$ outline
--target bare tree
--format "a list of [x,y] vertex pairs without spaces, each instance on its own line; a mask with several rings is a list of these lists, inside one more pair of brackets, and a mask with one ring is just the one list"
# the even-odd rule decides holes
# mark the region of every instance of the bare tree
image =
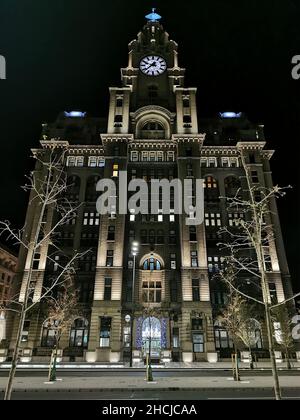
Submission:
[[79,314],[77,306],[78,301],[77,294],[73,282],[68,282],[62,286],[58,292],[56,297],[52,296],[47,298],[46,301],[48,315],[47,316],[47,327],[53,331],[54,331],[54,346],[51,358],[49,372],[49,381],[56,381],[56,366],[59,346],[62,335],[69,332],[70,329],[74,320]]
[[[249,294],[244,292],[229,281],[225,279],[237,293],[246,298],[261,304],[264,308],[269,350],[273,376],[274,380],[274,388],[275,396],[277,400],[281,399],[281,395],[274,351],[274,342],[271,312],[272,302],[271,304],[267,273],[267,267],[270,261],[267,251],[269,247],[275,241],[274,232],[274,228],[271,222],[271,214],[270,205],[271,201],[283,196],[286,194],[286,188],[282,188],[277,186],[270,188],[266,188],[253,184],[251,177],[250,169],[247,165],[241,149],[240,156],[245,175],[246,185],[245,191],[239,188],[232,197],[223,197],[226,201],[229,209],[239,213],[242,217],[236,221],[236,226],[234,229],[226,227],[222,228],[220,232],[224,239],[219,245],[221,249],[225,250],[227,254],[226,261],[230,263],[234,268],[237,275],[245,276],[245,274],[251,277],[251,281],[256,285],[260,292],[258,298]],[[298,294],[280,303],[281,304],[294,299]]]
[[238,361],[238,353],[240,349],[240,336],[241,332],[244,328],[244,313],[242,309],[246,302],[239,294],[235,292],[231,288],[228,298],[226,306],[219,317],[219,321],[228,333],[232,341],[234,349],[234,352],[232,356],[233,360],[233,377],[236,381],[240,381],[240,375]]
[[75,271],[76,261],[86,253],[74,252],[72,256],[67,256],[64,264],[60,264],[51,253],[47,252],[46,261],[56,265],[56,271],[52,277],[48,279],[48,283],[42,286],[41,291],[37,298],[32,298],[36,288],[35,263],[36,256],[40,255],[41,249],[46,249],[50,246],[58,253],[62,254],[57,237],[58,228],[75,217],[80,205],[67,200],[66,193],[68,188],[64,166],[65,161],[66,149],[60,145],[54,144],[50,149],[34,150],[34,158],[36,162],[35,170],[31,172],[23,189],[30,193],[29,208],[35,216],[33,226],[26,226],[20,230],[13,229],[9,221],[0,221],[0,236],[4,236],[15,243],[20,245],[27,253],[26,270],[23,276],[21,288],[2,308],[5,312],[13,311],[18,315],[18,324],[17,333],[4,400],[9,400],[11,396],[21,343],[21,339],[26,315],[38,304],[51,294],[53,290],[72,279]]
[[274,337],[278,347],[284,353],[288,369],[291,369],[290,353],[294,348],[294,341],[292,335],[292,320],[289,315],[288,309],[284,306],[280,306],[272,309],[272,313],[273,317],[273,321],[276,326],[274,333]]

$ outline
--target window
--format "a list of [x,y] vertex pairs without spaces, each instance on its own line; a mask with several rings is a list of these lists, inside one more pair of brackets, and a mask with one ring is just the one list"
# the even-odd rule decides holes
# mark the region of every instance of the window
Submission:
[[106,265],[107,267],[111,267],[113,266],[114,252],[113,250],[107,250]]
[[196,226],[189,226],[189,241],[192,242],[197,242],[197,237]]
[[277,297],[276,284],[274,283],[269,283],[269,290],[270,298],[272,303],[275,304],[277,303]]
[[157,139],[164,139],[165,137],[165,130],[162,124],[158,122],[148,122],[142,127],[141,134],[141,138],[144,139],[152,139],[150,138]]
[[174,210],[170,210],[169,220],[171,223],[175,222],[175,217]]
[[236,212],[238,213],[228,213],[228,222],[230,227],[235,226],[235,227],[239,226],[242,220],[244,220],[244,213],[240,213]]
[[224,257],[213,256],[209,256],[208,259],[208,269],[209,273],[219,273],[221,269],[222,271],[224,267]]
[[143,151],[142,154],[142,160],[143,162],[147,162],[148,160],[148,152],[147,151]]
[[218,326],[214,328],[215,341],[216,349],[228,349],[233,348],[233,343],[226,329],[225,329]]
[[119,175],[119,165],[117,164],[113,164],[113,175],[111,176],[116,177],[120,176]]
[[115,241],[115,226],[109,226],[108,229],[108,233],[107,240],[110,241]]
[[83,225],[86,226],[99,226],[100,222],[100,214],[98,213],[90,212],[86,212],[85,214],[84,212]]
[[175,230],[170,230],[169,237],[169,244],[172,245],[176,245],[176,235]]
[[122,127],[123,120],[123,116],[121,115],[115,115],[114,122],[114,126],[117,127]]
[[164,231],[162,230],[158,230],[157,233],[157,244],[164,244]]
[[208,159],[205,157],[201,157],[200,163],[201,167],[208,167]]
[[217,158],[213,157],[209,157],[208,160],[208,166],[211,168],[216,168],[218,166],[217,163]]
[[143,264],[143,270],[148,270],[152,271],[157,270],[161,270],[161,264],[159,260],[153,257],[150,258],[145,260]]
[[41,254],[37,252],[37,253],[34,254],[33,260],[33,264],[32,266],[33,270],[38,270],[39,268],[39,264],[41,256]]
[[148,242],[148,233],[146,229],[142,229],[144,230],[141,230],[141,243],[143,244],[147,244]]
[[186,147],[185,149],[185,153],[186,157],[192,157],[192,148],[190,147]]
[[84,165],[84,156],[69,156],[67,159],[67,166],[70,167],[83,167]]
[[186,171],[187,169],[187,177],[193,177],[193,169],[192,164],[188,163],[190,164],[187,164]]
[[117,98],[116,101],[116,108],[122,108],[123,106],[123,99],[121,98]]
[[192,120],[190,115],[184,115],[183,118],[183,125],[186,129],[187,128],[191,127],[191,124]]
[[55,346],[56,342],[56,336],[58,324],[58,321],[46,321],[43,326],[42,337],[41,346],[43,347],[52,348]]
[[163,214],[158,214],[158,222],[163,222]]
[[217,292],[212,292],[212,301],[213,305],[225,305],[227,302],[227,294],[224,292],[219,291]]
[[60,256],[58,255],[57,254],[54,258],[54,262],[53,269],[54,272],[57,272],[59,267]]
[[219,228],[221,225],[221,214],[219,213],[205,213],[205,225],[207,226],[214,227],[218,226]]
[[104,167],[105,165],[105,159],[104,159],[101,157],[94,156],[90,156],[88,162],[88,166],[91,167]]
[[173,253],[171,255],[170,253],[171,268],[171,269],[175,270],[173,269],[176,269],[176,255],[177,254]]
[[258,172],[256,171],[251,171],[251,176],[252,182],[256,184],[259,183]]
[[196,353],[203,353],[204,351],[204,337],[203,333],[193,333],[193,352]]
[[143,281],[143,286],[142,284],[143,292],[143,300],[144,302],[153,303],[160,303],[161,301],[162,285],[161,281],[154,281],[150,280],[152,281]]
[[167,151],[167,161],[170,162],[174,162],[175,158],[174,152],[172,151]]
[[123,331],[123,342],[125,347],[130,347],[131,333],[131,327],[129,326],[124,326]]
[[254,153],[250,153],[252,154],[249,154],[249,163],[251,164],[255,164],[256,162],[256,158]]
[[89,252],[82,256],[79,260],[79,271],[84,272],[94,272],[96,268],[96,256],[95,249],[93,252]]
[[164,152],[160,151],[158,151],[157,154],[157,160],[158,162],[162,162],[164,159]]
[[28,340],[29,331],[30,327],[30,321],[26,320],[24,323],[22,334],[21,341],[23,342],[27,342]]
[[150,153],[149,151],[149,161],[151,162],[155,162],[156,160],[156,153],[155,151],[151,151]]
[[198,267],[198,255],[197,251],[191,251],[191,266],[194,267]]
[[173,327],[172,332],[172,342],[173,348],[178,348],[180,347],[179,340],[179,328],[177,327]]
[[79,348],[87,348],[88,342],[88,325],[89,325],[87,320],[82,318],[77,318],[74,322],[71,327],[69,345],[72,348],[76,347]]
[[175,277],[171,279],[170,286],[170,293],[171,301],[174,302],[178,302],[178,285],[177,280]]
[[100,346],[101,348],[110,346],[110,342],[111,326],[111,318],[109,317],[101,317],[100,320]]
[[193,318],[192,321],[192,331],[199,331],[203,330],[203,320],[200,318]]
[[193,301],[196,302],[200,301],[200,283],[199,279],[192,279],[192,291]]
[[204,188],[209,189],[213,189],[217,188],[217,182],[213,177],[209,176],[205,178],[204,184]]
[[130,222],[135,222],[136,217],[135,212],[135,210],[134,209],[130,209],[130,214],[129,219],[130,217]]
[[104,299],[105,301],[109,301],[111,300],[112,286],[112,279],[110,278],[105,278],[104,281]]
[[131,161],[133,162],[137,162],[139,159],[139,152],[135,151],[131,151]]

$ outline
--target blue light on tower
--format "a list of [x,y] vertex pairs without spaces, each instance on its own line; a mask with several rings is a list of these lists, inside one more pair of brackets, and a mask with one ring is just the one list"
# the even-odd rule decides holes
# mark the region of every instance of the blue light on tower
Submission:
[[158,21],[162,18],[158,13],[157,15],[156,10],[157,9],[153,8],[151,13],[145,16],[147,20],[154,22]]
[[241,118],[242,114],[240,111],[240,113],[230,112],[223,112],[225,113],[220,113],[221,118],[229,119],[240,118]]
[[86,112],[77,111],[73,111],[69,112],[65,111],[64,113],[65,117],[72,118],[84,118],[86,116]]

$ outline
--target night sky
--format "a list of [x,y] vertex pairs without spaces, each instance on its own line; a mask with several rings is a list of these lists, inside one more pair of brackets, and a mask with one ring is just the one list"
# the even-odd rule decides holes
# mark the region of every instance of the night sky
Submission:
[[150,12],[151,7],[156,7],[163,18],[162,23],[171,36],[179,45],[179,65],[186,68],[186,86],[198,86],[198,103],[199,117],[214,116],[217,112],[229,110],[245,112],[251,120],[265,124],[268,148],[277,150],[272,163],[274,181],[282,186],[292,184],[295,188],[279,204],[283,230],[290,268],[296,288],[300,290],[299,217],[299,188],[300,96],[300,80],[296,81],[291,78],[291,60],[294,55],[300,55],[300,0],[191,0],[180,2],[169,1],[79,0],[1,0],[0,11],[0,53],[7,59],[7,80],[0,80],[1,192],[0,218],[10,219],[17,227],[24,223],[27,199],[20,187],[24,182],[24,175],[31,169],[30,148],[37,147],[42,123],[53,121],[60,111],[78,109],[85,111],[94,116],[106,116],[108,112],[108,87],[120,85],[120,68],[127,65],[127,44],[134,38],[145,22],[144,15]]

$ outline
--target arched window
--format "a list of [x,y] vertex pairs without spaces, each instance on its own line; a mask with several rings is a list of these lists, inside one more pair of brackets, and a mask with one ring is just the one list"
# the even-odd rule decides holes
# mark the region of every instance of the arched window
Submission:
[[164,127],[160,122],[156,121],[150,121],[145,123],[142,127],[141,132],[141,138],[144,139],[164,139],[165,137],[165,131]]
[[157,259],[153,257],[149,257],[151,258],[146,259],[143,264],[143,270],[147,270],[152,271],[157,270],[161,270],[161,262]]
[[205,200],[208,201],[214,202],[219,201],[219,191],[218,184],[217,180],[213,177],[211,176],[207,176],[204,181]]
[[79,347],[86,348],[88,344],[88,330],[89,324],[87,320],[83,318],[78,318],[73,322],[70,333],[70,339],[69,346],[72,347]]
[[90,176],[87,181],[86,188],[85,201],[90,202],[96,202],[99,194],[96,190],[96,186],[100,178],[99,176]]
[[80,177],[74,175],[67,178],[67,188],[66,192],[67,198],[71,201],[77,201],[79,200],[80,186],[81,182]]
[[241,186],[240,180],[236,177],[232,176],[228,176],[230,177],[225,178],[224,183],[225,185],[225,189],[226,197],[234,197],[238,193]]
[[218,187],[218,185],[216,179],[211,176],[209,176],[205,178],[204,183],[204,188],[207,189],[217,189]]
[[58,321],[48,319],[44,322],[43,327],[42,334],[41,347],[53,348],[56,344],[56,340],[58,329]]

